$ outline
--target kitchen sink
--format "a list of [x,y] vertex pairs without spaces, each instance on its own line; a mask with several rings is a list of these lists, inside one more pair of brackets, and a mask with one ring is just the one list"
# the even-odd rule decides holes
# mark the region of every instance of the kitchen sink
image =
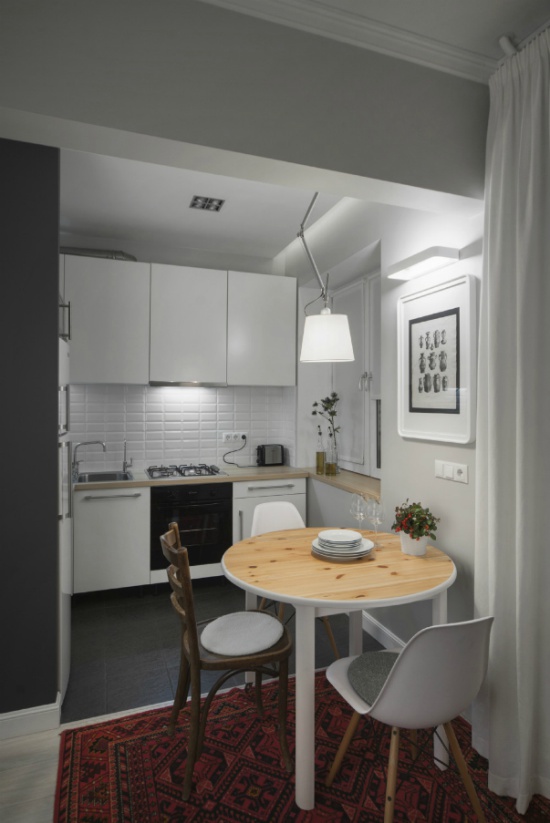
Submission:
[[134,479],[132,474],[130,472],[116,471],[99,471],[97,472],[91,472],[79,474],[78,473],[76,482],[80,483],[97,482],[107,482],[130,481]]

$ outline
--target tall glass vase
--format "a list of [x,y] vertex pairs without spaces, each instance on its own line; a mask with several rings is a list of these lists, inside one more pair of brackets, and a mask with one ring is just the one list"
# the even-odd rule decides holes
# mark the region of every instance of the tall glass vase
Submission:
[[337,446],[333,438],[329,438],[329,444],[326,452],[325,467],[325,474],[326,476],[339,474]]

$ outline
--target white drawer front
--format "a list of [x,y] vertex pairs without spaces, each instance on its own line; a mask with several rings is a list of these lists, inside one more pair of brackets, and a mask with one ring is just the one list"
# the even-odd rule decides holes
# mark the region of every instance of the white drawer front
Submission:
[[233,483],[233,498],[264,497],[272,497],[282,495],[286,496],[296,494],[306,494],[306,478],[293,478],[285,479],[281,478],[280,480],[265,480],[237,482]]

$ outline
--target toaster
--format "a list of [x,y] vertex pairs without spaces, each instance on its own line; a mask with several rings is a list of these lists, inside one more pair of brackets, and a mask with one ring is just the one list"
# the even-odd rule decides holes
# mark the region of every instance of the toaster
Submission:
[[257,447],[257,465],[262,466],[284,465],[284,447],[279,444],[269,444],[265,445],[261,445]]

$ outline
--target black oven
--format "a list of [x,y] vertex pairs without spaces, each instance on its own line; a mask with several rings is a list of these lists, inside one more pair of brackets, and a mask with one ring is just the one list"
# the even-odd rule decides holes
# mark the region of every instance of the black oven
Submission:
[[168,530],[170,522],[178,522],[182,544],[188,549],[190,565],[198,565],[219,563],[225,550],[232,544],[232,483],[214,483],[194,484],[190,482],[179,485],[155,486],[151,488],[151,533],[150,538],[151,570],[165,569],[167,565],[160,544],[159,536]]

